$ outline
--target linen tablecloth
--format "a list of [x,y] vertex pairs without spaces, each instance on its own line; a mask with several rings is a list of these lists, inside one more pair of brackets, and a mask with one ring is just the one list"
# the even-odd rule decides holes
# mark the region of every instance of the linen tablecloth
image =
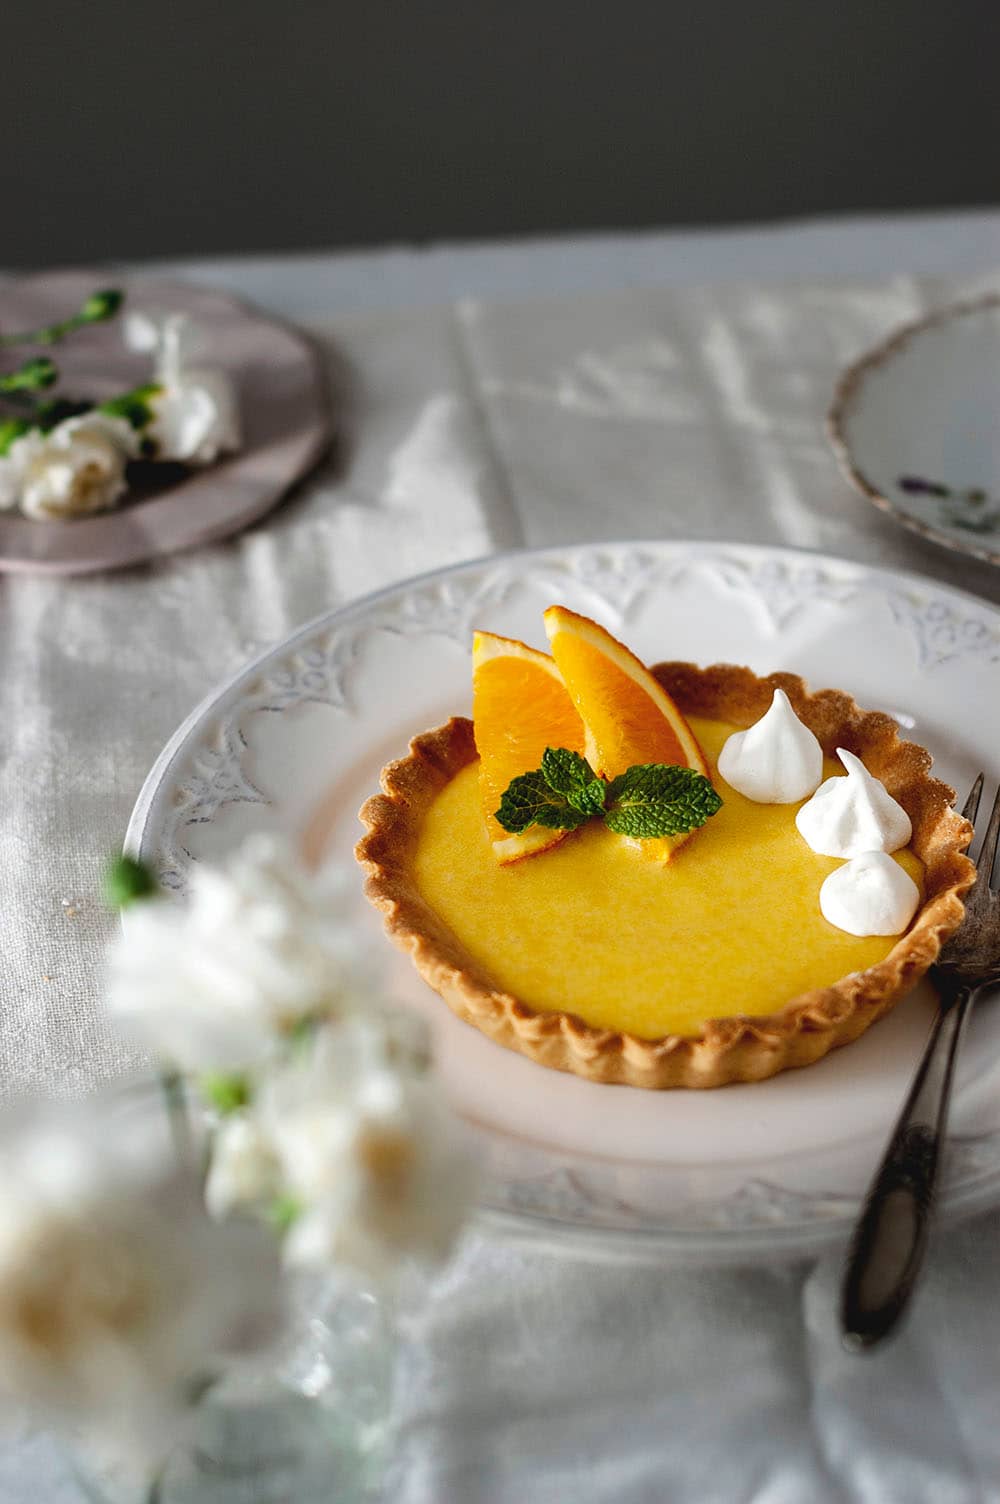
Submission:
[[[448,251],[189,265],[171,271],[232,287],[301,322],[325,349],[342,433],[335,457],[261,524],[234,540],[151,567],[78,580],[0,578],[0,912],[3,931],[0,1075],[4,1088],[76,1092],[135,1066],[98,1011],[102,950],[113,928],[97,897],[98,874],[157,752],[190,707],[248,658],[318,612],[418,571],[510,546],[620,537],[720,538],[791,544],[920,571],[1000,601],[1000,574],[903,533],[843,483],[823,436],[822,421],[839,368],[894,325],[942,302],[1000,285],[1000,214]],[[833,1317],[840,1257],[747,1270],[629,1269],[566,1261],[470,1235],[412,1331],[399,1377],[400,1451],[387,1496],[400,1504],[791,1504],[851,1500],[946,1504],[1000,1497],[1000,1305],[994,1264],[1000,1216],[989,1215],[937,1238],[913,1319],[894,1345],[862,1361],[840,1351]],[[79,1496],[50,1440],[25,1427],[0,1454],[0,1500],[69,1504]]]

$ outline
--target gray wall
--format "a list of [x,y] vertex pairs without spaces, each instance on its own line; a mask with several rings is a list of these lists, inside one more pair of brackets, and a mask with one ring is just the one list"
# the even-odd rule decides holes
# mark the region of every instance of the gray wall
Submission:
[[9,0],[1,6],[0,107],[6,127],[0,162],[0,264],[22,265],[182,253],[345,245],[561,230],[756,219],[815,212],[979,204],[1000,200],[997,146],[1000,139],[1000,0],[645,0],[507,0],[364,0],[355,6],[312,0],[96,0]]

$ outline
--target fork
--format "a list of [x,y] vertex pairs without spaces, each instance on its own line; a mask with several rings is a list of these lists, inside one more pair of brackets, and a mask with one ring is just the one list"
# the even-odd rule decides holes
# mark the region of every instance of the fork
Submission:
[[[977,877],[965,900],[965,918],[929,972],[939,991],[939,1009],[911,1087],[883,1157],[870,1186],[852,1237],[842,1290],[841,1327],[845,1346],[854,1351],[868,1350],[891,1331],[906,1308],[922,1266],[933,1209],[940,1149],[945,1133],[956,1058],[971,1005],[981,989],[1000,982],[1000,896],[990,888],[1000,832],[1000,792],[998,788],[977,866]],[[964,818],[975,823],[984,781],[980,772],[963,809]]]

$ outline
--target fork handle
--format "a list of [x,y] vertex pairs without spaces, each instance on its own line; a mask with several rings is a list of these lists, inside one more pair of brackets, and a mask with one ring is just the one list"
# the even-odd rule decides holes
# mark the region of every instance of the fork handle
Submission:
[[913,1082],[884,1155],[871,1184],[852,1239],[842,1292],[841,1321],[844,1344],[855,1351],[872,1347],[892,1330],[908,1303],[922,1265],[933,1204],[941,1142],[944,1136],[956,1057],[974,988],[960,987],[945,993]]

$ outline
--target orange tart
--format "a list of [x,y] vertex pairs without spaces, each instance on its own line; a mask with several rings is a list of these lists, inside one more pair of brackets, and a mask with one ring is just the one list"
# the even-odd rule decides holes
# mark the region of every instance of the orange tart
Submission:
[[[809,1064],[856,1038],[917,983],[960,922],[975,869],[965,855],[972,829],[952,808],[953,791],[930,775],[931,755],[900,737],[895,722],[833,689],[810,694],[802,680],[784,672],[759,677],[745,667],[667,662],[648,669],[599,625],[556,606],[545,614],[552,655],[485,632],[474,640],[474,719],[457,718],[413,738],[407,755],[383,768],[380,790],[360,810],[366,831],[356,847],[370,901],[382,912],[388,934],[459,1018],[540,1064],[602,1082],[654,1088],[719,1086]],[[821,746],[824,780],[845,774],[834,753],[852,752],[910,819],[911,839],[890,858],[914,882],[914,916],[901,934],[855,935],[831,923],[820,908],[819,889],[844,861],[812,849],[795,823],[804,799],[769,804],[747,797],[721,778],[718,757],[730,737],[764,718],[778,689]]]

